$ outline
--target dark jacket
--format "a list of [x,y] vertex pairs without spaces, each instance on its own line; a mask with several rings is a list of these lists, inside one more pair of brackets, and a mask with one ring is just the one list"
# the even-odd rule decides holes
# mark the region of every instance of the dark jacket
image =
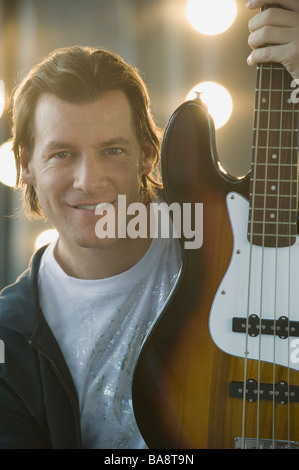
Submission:
[[78,402],[75,388],[68,368],[55,338],[47,323],[39,306],[38,295],[37,277],[40,260],[45,247],[35,253],[29,268],[18,279],[13,285],[9,286],[2,291],[0,297],[0,340],[4,341],[5,355],[5,362],[0,364],[0,448],[4,449],[39,448],[68,449],[81,448],[81,440]]

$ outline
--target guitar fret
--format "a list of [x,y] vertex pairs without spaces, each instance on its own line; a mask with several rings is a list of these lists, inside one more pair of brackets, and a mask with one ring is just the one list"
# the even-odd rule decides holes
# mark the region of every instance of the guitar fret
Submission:
[[290,90],[281,90],[277,88],[268,89],[270,88],[264,88],[258,89],[256,87],[255,91],[258,92],[269,92],[269,93],[273,92],[277,92],[281,94],[281,95],[286,94],[290,95]]
[[[268,233],[264,233],[265,238],[266,237],[270,237],[285,238],[289,240],[293,238],[294,236],[294,234],[278,234],[280,233],[274,234]],[[259,236],[259,237],[263,236],[262,234],[255,232],[247,234],[250,236]]]
[[[270,111],[272,112],[270,113],[294,113],[294,109],[274,109]],[[261,109],[255,108],[254,111],[262,113],[268,113],[268,109]]]
[[266,164],[262,162],[258,161],[257,162],[253,162],[252,161],[251,166],[255,166],[272,167],[288,167],[286,168],[293,167],[297,167],[297,163],[291,163],[293,162],[287,163],[280,163],[282,162],[274,163],[266,163]]
[[[267,226],[276,225],[279,223],[279,225],[282,225],[289,226],[293,223],[294,224],[296,223],[291,221],[292,222],[276,221],[267,221]],[[253,223],[256,224],[265,224],[265,221],[260,221],[254,220]],[[252,222],[250,218],[249,220],[251,222]]]
[[[257,193],[249,192],[250,196],[253,196],[268,197],[266,198],[271,197],[269,198],[273,197],[277,198],[278,197],[277,194],[273,194]],[[279,194],[279,198],[286,198],[293,199],[291,198],[297,199],[297,195],[296,194],[292,195],[286,194]]]
[[[275,179],[268,179],[264,180],[266,179],[255,178],[255,181],[264,182],[277,182],[277,180]],[[282,183],[292,183],[296,180],[292,179],[280,179],[279,182]]]
[[[268,213],[269,213],[267,219],[266,217],[266,213],[262,212],[260,215],[259,220],[256,219],[252,220],[249,217],[249,221],[253,223],[254,225],[257,224],[265,224],[265,226],[270,227],[271,225],[275,225],[279,222],[280,225],[285,225],[292,226],[292,224],[296,225],[297,227],[297,211],[290,211],[290,213],[287,213],[277,214],[281,216],[277,218],[276,219],[276,214],[272,211],[269,210]],[[272,219],[269,220],[270,216],[273,216]],[[272,227],[270,231],[271,233],[272,229]]]
[[294,130],[293,129],[289,129],[285,128],[287,129],[271,128],[258,128],[254,127],[253,130],[259,132],[259,131],[274,132],[292,132],[293,134]]
[[264,65],[259,65],[258,64],[257,69],[260,73],[261,69],[262,71],[265,70],[272,70],[270,71],[275,70],[284,71],[284,68],[283,70],[282,66],[277,65],[269,66],[262,64]]
[[257,149],[278,150],[297,150],[297,147],[295,146],[262,146],[258,146],[252,145],[252,148]]
[[[293,210],[294,212],[298,212],[297,211],[296,209],[282,208],[260,208],[254,207],[254,211],[257,212],[257,211],[261,211],[265,210],[273,212],[273,211],[286,212],[291,212]],[[251,206],[250,207],[251,209]]]

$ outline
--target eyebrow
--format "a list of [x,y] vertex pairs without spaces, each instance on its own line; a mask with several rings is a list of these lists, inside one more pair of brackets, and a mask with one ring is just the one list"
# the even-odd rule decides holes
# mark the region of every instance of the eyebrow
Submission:
[[46,150],[49,150],[61,148],[69,148],[74,147],[74,145],[66,142],[60,141],[51,141],[47,143],[45,147]]
[[[52,140],[47,143],[45,148],[48,150],[64,148],[71,148],[75,147],[73,143],[72,143],[61,141]],[[129,141],[123,137],[116,137],[100,143],[100,146],[105,147],[111,146],[114,145],[130,145]]]
[[102,142],[101,145],[106,147],[107,146],[115,145],[117,144],[126,145],[130,145],[130,142],[126,139],[122,137],[118,137]]

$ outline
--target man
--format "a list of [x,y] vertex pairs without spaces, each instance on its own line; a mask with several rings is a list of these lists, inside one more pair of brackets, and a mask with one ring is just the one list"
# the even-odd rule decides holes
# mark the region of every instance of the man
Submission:
[[[32,215],[44,215],[60,234],[57,241],[34,256],[30,270],[13,286],[2,293],[2,305],[9,310],[2,313],[3,334],[6,350],[4,381],[0,402],[4,408],[1,419],[3,447],[37,447],[138,448],[146,446],[135,423],[131,400],[131,380],[138,352],[148,329],[162,307],[174,284],[181,260],[177,240],[117,235],[127,227],[119,226],[118,220],[125,220],[125,226],[133,217],[125,215],[130,204],[141,203],[149,210],[151,201],[157,198],[156,192],[160,185],[152,173],[158,161],[159,145],[158,132],[150,115],[147,91],[137,72],[119,57],[105,50],[80,47],[57,50],[36,66],[24,80],[15,94],[14,109],[14,150],[18,167],[22,166],[22,179],[26,186],[26,200]],[[99,218],[98,210],[109,206],[114,208],[116,228],[114,237],[99,237],[95,231]],[[125,197],[125,207],[119,204],[119,196]],[[6,329],[12,337],[8,339]]]
[[[17,89],[14,102],[13,146],[18,168],[26,189],[25,199],[32,214],[46,217],[59,233],[58,241],[35,253],[30,268],[14,284],[3,291],[0,300],[0,337],[5,343],[6,358],[0,373],[0,448],[146,448],[135,422],[131,402],[131,379],[140,346],[175,284],[180,263],[180,251],[175,239],[134,238],[121,236],[98,238],[95,228],[100,216],[94,212],[114,207],[118,235],[119,222],[124,216],[120,213],[119,196],[125,196],[126,208],[137,202],[143,204],[149,213],[150,202],[157,198],[160,185],[153,175],[158,160],[159,146],[158,134],[149,111],[149,101],[145,87],[138,74],[119,57],[104,50],[75,47],[56,51],[35,67]],[[298,60],[291,50],[298,41],[299,7],[291,0],[280,0],[282,5],[293,10],[282,16],[288,39],[288,45],[281,53],[280,61],[285,61],[296,79]],[[273,39],[280,29],[279,19],[271,12],[257,14],[250,41],[254,48],[262,42],[257,36],[272,17],[274,26],[263,32],[263,44],[268,43],[270,31]],[[255,8],[264,3],[257,0],[250,5]],[[258,59],[253,51],[251,63]]]

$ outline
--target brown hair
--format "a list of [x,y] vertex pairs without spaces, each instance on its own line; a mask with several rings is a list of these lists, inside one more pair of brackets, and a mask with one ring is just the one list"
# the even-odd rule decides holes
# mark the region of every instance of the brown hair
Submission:
[[[161,186],[159,172],[157,167],[160,153],[160,145],[159,130],[155,124],[150,111],[150,100],[146,86],[137,70],[132,66],[128,64],[119,56],[104,49],[78,46],[55,50],[31,69],[29,73],[15,90],[13,97],[13,104],[12,149],[15,157],[17,172],[17,187],[25,186],[21,179],[20,148],[25,147],[31,152],[34,146],[34,116],[37,100],[44,93],[50,93],[61,99],[74,103],[93,102],[109,91],[120,90],[126,94],[131,106],[138,139],[142,144],[146,141],[150,142],[154,149],[153,170],[150,174],[142,176],[141,189],[149,200],[155,196],[155,190]],[[30,215],[39,217],[43,215],[34,187],[27,185],[25,189],[25,205]]]

